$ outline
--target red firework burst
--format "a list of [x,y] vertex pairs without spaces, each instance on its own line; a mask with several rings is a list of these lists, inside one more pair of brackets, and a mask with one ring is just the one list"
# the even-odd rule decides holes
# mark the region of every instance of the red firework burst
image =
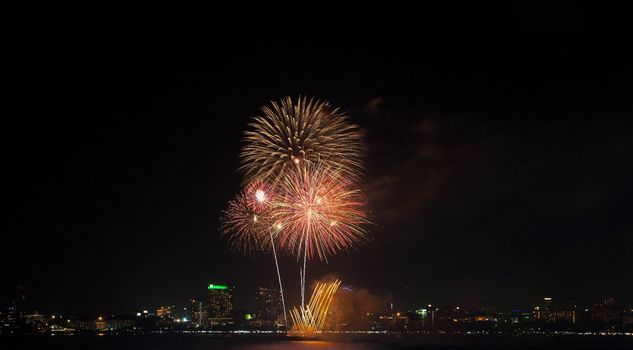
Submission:
[[262,181],[255,181],[246,186],[244,191],[244,195],[247,201],[248,206],[257,214],[268,214],[272,208],[273,205],[277,197],[275,192],[273,188],[266,183]]
[[271,215],[274,222],[280,247],[284,250],[300,256],[305,254],[308,259],[313,259],[316,255],[322,260],[327,260],[327,255],[332,255],[344,250],[348,250],[365,240],[366,232],[361,226],[368,222],[365,210],[365,205],[360,192],[354,185],[354,181],[339,171],[322,165],[296,167],[296,171],[286,173],[279,185],[279,198],[275,202]]

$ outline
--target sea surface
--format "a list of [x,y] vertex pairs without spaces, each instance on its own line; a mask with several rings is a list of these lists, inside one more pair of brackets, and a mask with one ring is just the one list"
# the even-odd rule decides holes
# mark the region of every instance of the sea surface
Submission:
[[573,336],[557,337],[519,337],[473,336],[383,337],[353,337],[325,340],[321,339],[308,340],[272,338],[212,337],[201,335],[109,335],[101,336],[93,335],[71,336],[0,336],[0,350],[24,349],[71,350],[77,349],[118,350],[203,350],[214,349],[275,350],[306,349],[360,350],[405,349],[453,349],[457,350],[468,349],[627,349],[633,349],[633,337],[605,336],[577,337]]

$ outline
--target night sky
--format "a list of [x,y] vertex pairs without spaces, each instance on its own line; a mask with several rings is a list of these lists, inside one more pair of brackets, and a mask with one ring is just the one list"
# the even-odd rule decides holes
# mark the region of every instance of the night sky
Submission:
[[[365,288],[403,308],[430,303],[478,306],[482,299],[497,305],[530,307],[547,295],[572,304],[596,303],[606,297],[633,302],[633,71],[628,53],[630,21],[621,10],[566,2],[556,5],[427,6],[391,25],[395,12],[362,18],[357,25],[342,14],[317,27],[311,21],[235,34],[211,28],[206,39],[195,46],[206,54],[189,65],[188,53],[163,49],[137,56],[130,42],[120,48],[111,40],[105,48],[99,42],[106,34],[57,40],[47,36],[34,43],[45,57],[30,54],[11,82],[10,104],[18,108],[5,108],[3,127],[5,217],[1,260],[0,302],[12,300],[15,285],[24,285],[30,308],[46,312],[129,312],[161,305],[183,305],[188,298],[203,296],[208,282],[235,284],[238,306],[250,307],[256,286],[275,286],[276,278],[271,256],[246,257],[230,252],[218,231],[220,212],[239,189],[238,157],[246,124],[268,100],[303,95],[327,99],[347,112],[366,134],[368,154],[364,185],[375,224],[370,227],[372,243],[331,258],[328,264],[316,262],[308,264],[308,281],[333,272],[347,284]],[[298,264],[291,258],[284,258],[281,266],[291,302],[298,298]]]

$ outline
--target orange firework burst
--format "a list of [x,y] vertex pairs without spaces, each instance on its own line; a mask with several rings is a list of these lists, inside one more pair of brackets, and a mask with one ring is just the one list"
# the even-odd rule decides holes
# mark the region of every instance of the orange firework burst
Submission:
[[278,230],[278,238],[280,247],[299,256],[302,254],[310,260],[316,256],[323,260],[327,260],[327,255],[351,248],[365,239],[366,233],[361,225],[368,222],[360,190],[355,188],[352,181],[338,170],[316,164],[311,164],[297,169],[284,175],[283,179],[280,183],[280,194],[271,215]]
[[249,199],[250,195],[248,191],[244,191],[238,195],[235,199],[230,201],[221,218],[222,228],[221,232],[223,236],[227,238],[230,247],[236,251],[240,251],[246,254],[262,251],[267,251],[271,243],[269,233],[272,223],[270,214],[265,211],[259,211],[257,206],[252,206]]
[[245,132],[245,144],[241,153],[241,168],[247,183],[261,178],[274,183],[288,170],[292,169],[298,164],[308,163],[318,160],[327,166],[339,168],[353,178],[358,179],[363,166],[362,157],[364,146],[362,135],[357,125],[349,123],[347,115],[330,106],[329,102],[299,97],[295,102],[289,96],[279,102],[271,102],[273,107],[262,107],[263,116],[254,117],[249,130]]

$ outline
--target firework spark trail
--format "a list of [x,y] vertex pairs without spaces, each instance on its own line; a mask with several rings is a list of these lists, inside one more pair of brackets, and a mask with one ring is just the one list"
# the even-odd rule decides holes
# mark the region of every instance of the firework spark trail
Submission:
[[281,299],[283,308],[285,325],[287,328],[288,324],[287,319],[287,315],[285,303],[285,298],[284,298],[282,282],[280,273],[278,261],[275,246],[272,231],[270,231],[270,235],[271,245],[273,253],[278,279],[280,290]]
[[318,160],[328,166],[339,167],[351,177],[358,180],[364,165],[362,160],[364,148],[362,134],[358,126],[350,123],[347,115],[336,108],[332,108],[329,102],[301,97],[294,101],[289,96],[278,103],[271,101],[272,107],[262,107],[263,116],[254,117],[245,134],[245,145],[242,149],[240,170],[244,173],[244,181],[247,183],[257,179],[264,180],[274,184],[284,174],[299,164],[308,163]]
[[303,265],[302,284],[302,306],[304,305],[305,295],[306,274],[307,260],[307,246],[308,245],[304,246],[304,256]]
[[300,266],[299,270],[300,278],[301,302],[302,307],[305,303],[304,300],[305,294],[305,290],[304,286],[305,280],[303,277],[303,270]]

